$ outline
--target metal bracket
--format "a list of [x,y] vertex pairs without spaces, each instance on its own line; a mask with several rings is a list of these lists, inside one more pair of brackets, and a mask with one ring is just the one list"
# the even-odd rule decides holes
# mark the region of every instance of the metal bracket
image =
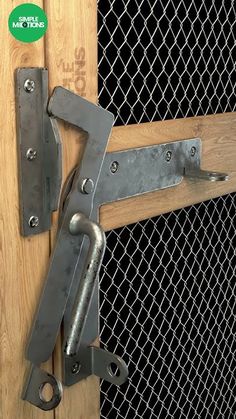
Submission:
[[[53,375],[46,372],[42,370],[36,366],[32,365],[22,394],[22,399],[26,400],[35,406],[43,410],[47,411],[52,409],[56,407],[60,403],[62,396],[63,389],[61,383]],[[46,400],[43,395],[43,389],[46,384],[48,384],[52,387],[53,393],[51,400]]]
[[[228,179],[226,174],[202,171],[200,166],[201,160],[201,140],[197,138],[182,140],[170,143],[112,153],[105,153],[113,123],[113,115],[99,107],[63,88],[57,87],[54,91],[48,105],[48,111],[50,115],[68,122],[87,132],[87,142],[82,161],[69,178],[62,194],[59,227],[56,244],[52,255],[44,289],[32,329],[27,350],[27,359],[33,364],[23,395],[24,399],[44,410],[55,408],[60,401],[62,389],[59,381],[53,376],[40,369],[39,365],[48,360],[53,351],[62,320],[64,328],[63,358],[64,384],[69,386],[93,374],[118,385],[127,380],[128,372],[126,364],[121,358],[99,348],[94,347],[93,343],[99,332],[98,276],[106,244],[104,232],[99,224],[99,208],[102,204],[178,185],[186,177],[215,181]],[[41,387],[46,381],[52,384],[54,395],[50,403],[43,400],[40,392]]]
[[68,386],[72,385],[85,378],[93,374],[111,383],[111,384],[120,385],[126,381],[128,377],[128,369],[123,359],[118,356],[108,352],[100,348],[92,346],[84,348],[73,357],[65,357],[65,364],[64,379]]
[[47,69],[41,68],[21,68],[16,71],[16,94],[17,126],[19,158],[19,181],[20,197],[21,219],[21,231],[23,236],[35,235],[50,229],[51,225],[51,213],[58,208],[59,195],[61,187],[62,169],[61,142],[56,120],[48,115],[47,109],[48,97],[48,73]]

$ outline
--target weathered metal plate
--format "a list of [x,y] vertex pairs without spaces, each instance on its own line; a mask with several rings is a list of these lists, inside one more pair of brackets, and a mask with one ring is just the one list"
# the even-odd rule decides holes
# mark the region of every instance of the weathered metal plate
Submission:
[[61,143],[56,121],[48,116],[47,110],[48,96],[48,71],[44,68],[19,68],[16,73],[16,88],[17,132],[19,156],[19,182],[21,217],[21,231],[23,236],[34,235],[49,230],[51,226],[51,212],[57,209],[61,184],[62,170]]
[[[83,264],[88,253],[89,242],[81,236],[75,237],[69,233],[69,224],[71,217],[77,212],[81,212],[89,218],[92,212],[94,196],[106,150],[108,141],[113,124],[113,114],[95,105],[65,89],[58,87],[54,91],[48,106],[51,114],[77,126],[88,133],[88,137],[81,166],[77,171],[73,180],[70,198],[66,206],[60,229],[57,236],[57,241],[52,255],[45,286],[34,322],[27,351],[27,358],[33,363],[38,365],[47,360],[51,356],[66,307],[72,284],[75,277],[76,292],[81,275],[75,274],[78,262],[83,271]],[[88,195],[81,192],[81,184],[84,178],[94,179],[94,192]],[[93,330],[97,331],[96,316],[93,325]],[[73,306],[74,300],[69,306]]]
[[190,167],[196,171],[200,170],[201,142],[200,138],[195,138],[152,146],[111,153],[107,153],[104,161],[96,195],[96,201],[99,205],[158,190],[167,188],[178,185],[183,179],[186,167]]

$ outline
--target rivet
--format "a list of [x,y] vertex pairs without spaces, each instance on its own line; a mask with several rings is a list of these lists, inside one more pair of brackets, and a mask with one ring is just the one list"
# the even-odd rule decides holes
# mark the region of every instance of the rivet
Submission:
[[82,193],[85,194],[91,194],[93,192],[94,188],[94,183],[92,179],[88,178],[82,180],[81,186],[80,188]]

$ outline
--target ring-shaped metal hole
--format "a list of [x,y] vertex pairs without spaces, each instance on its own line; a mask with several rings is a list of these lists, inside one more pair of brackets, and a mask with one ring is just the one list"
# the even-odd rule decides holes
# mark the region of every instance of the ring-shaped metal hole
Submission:
[[121,373],[120,369],[117,365],[116,363],[112,362],[108,365],[107,369],[109,374],[113,377],[119,377]]
[[40,400],[44,402],[44,403],[48,403],[51,402],[54,396],[55,392],[54,386],[50,383],[49,382],[46,382],[42,383],[39,389],[39,394]]

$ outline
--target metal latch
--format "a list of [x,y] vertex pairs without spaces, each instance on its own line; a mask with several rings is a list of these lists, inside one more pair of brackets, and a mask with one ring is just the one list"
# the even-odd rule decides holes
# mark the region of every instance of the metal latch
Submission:
[[[113,114],[97,106],[61,87],[56,87],[50,99],[48,106],[44,107],[43,121],[53,124],[55,137],[50,137],[53,145],[50,153],[56,153],[53,175],[56,189],[54,197],[58,196],[60,173],[58,160],[60,142],[54,118],[58,118],[82,129],[87,135],[87,142],[80,166],[75,168],[65,185],[61,198],[59,225],[56,243],[51,258],[44,289],[29,339],[26,357],[32,363],[23,394],[23,398],[43,410],[49,410],[55,408],[61,400],[62,386],[57,378],[40,368],[41,364],[49,359],[53,352],[62,321],[64,334],[63,352],[63,383],[68,387],[92,374],[96,375],[114,384],[121,385],[128,378],[128,368],[120,357],[92,345],[99,333],[99,292],[98,277],[106,244],[105,235],[99,223],[99,208],[102,204],[177,185],[186,177],[204,179],[212,181],[228,179],[226,174],[202,171],[200,167],[201,157],[201,140],[197,138],[178,141],[170,143],[112,153],[105,153],[113,124]],[[18,73],[17,88],[22,89],[28,79],[33,80],[33,69],[19,69]],[[47,402],[42,395],[42,390],[46,382],[53,387],[53,398]],[[34,69],[39,81],[45,73],[45,69]],[[39,130],[42,135],[42,118]],[[21,155],[25,158],[25,149]],[[52,210],[52,205],[48,205],[48,209]]]

